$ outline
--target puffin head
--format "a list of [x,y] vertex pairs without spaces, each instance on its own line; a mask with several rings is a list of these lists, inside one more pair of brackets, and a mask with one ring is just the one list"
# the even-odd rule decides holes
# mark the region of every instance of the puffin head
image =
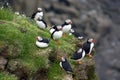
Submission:
[[91,38],[90,39],[89,37],[88,42],[93,43],[91,42],[95,43],[97,41],[95,39]]
[[62,26],[58,25],[57,28],[58,30],[62,30]]
[[37,38],[37,40],[41,41],[42,39],[42,37],[40,36],[35,37]]
[[72,24],[72,23],[71,19],[68,19],[64,21],[67,23],[70,24]]
[[67,60],[63,57],[61,57],[61,61],[65,62]]
[[80,48],[77,52],[77,53],[81,53],[82,52],[82,48]]
[[42,8],[38,8],[36,9],[40,12],[42,12]]

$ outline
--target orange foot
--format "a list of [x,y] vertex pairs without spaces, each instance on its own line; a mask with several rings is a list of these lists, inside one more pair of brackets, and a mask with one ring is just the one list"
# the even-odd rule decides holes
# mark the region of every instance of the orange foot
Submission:
[[88,54],[86,54],[90,57],[88,58],[92,58],[92,55]]
[[67,36],[66,35],[66,33],[63,33],[63,37]]
[[78,64],[82,64],[82,62],[80,61],[78,61]]

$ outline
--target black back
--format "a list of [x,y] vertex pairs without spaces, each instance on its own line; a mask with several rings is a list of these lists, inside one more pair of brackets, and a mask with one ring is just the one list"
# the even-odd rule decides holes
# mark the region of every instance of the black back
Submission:
[[53,31],[52,35],[51,33],[51,37],[53,40],[53,35],[56,31],[57,30]]
[[55,24],[52,28],[56,30],[54,31],[59,31],[59,30]]
[[47,28],[47,23],[42,19],[41,21],[44,23],[46,28]]
[[31,17],[31,19],[34,19],[37,12],[34,12]]
[[40,42],[49,43],[50,40],[44,38],[41,40],[37,40]]
[[67,23],[65,21],[63,25],[62,23],[62,27],[64,27],[66,25],[70,25]]
[[32,14],[31,19],[34,19],[36,14],[41,11],[37,11]]
[[83,47],[83,51],[84,49],[86,54],[88,54],[90,51],[90,45],[91,43],[87,41],[87,42],[83,44],[82,49]]
[[83,49],[81,53],[76,52],[79,50],[77,50],[73,55],[71,58],[72,59],[77,60],[81,58],[82,58],[82,57]]
[[65,61],[62,61],[62,66],[65,71],[72,72],[72,68],[71,67],[66,58]]

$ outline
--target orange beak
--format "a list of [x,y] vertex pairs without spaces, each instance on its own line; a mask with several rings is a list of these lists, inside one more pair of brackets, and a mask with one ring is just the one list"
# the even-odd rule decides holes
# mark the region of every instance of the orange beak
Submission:
[[70,21],[70,24],[72,24],[72,21]]
[[62,27],[59,29],[62,30],[64,28]]
[[94,38],[92,42],[95,43],[96,43],[96,40]]

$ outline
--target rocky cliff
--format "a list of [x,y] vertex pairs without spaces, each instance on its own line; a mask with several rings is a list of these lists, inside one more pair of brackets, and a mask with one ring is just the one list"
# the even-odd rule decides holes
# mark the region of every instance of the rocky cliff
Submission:
[[[120,5],[120,1],[118,0],[37,0],[33,2],[32,1],[34,0],[6,0],[9,1],[11,3],[15,11],[19,11],[28,15],[29,16],[31,16],[32,12],[36,10],[37,7],[42,7],[44,11],[45,15],[44,16],[45,18],[51,25],[55,23],[56,24],[60,24],[67,18],[71,18],[73,21],[73,28],[75,28],[77,32],[78,32],[87,37],[87,36],[94,37],[97,39],[97,47],[96,45],[97,53],[95,54],[96,68],[98,73],[100,77],[100,80],[114,80],[112,79],[118,80],[120,75],[119,71],[120,67],[119,68],[120,63],[119,60],[120,36],[117,34],[119,34],[120,26],[119,22],[120,20],[120,11],[119,9]],[[22,5],[21,7],[21,3],[23,5],[24,3],[24,8]],[[28,3],[31,2],[33,3]]]

